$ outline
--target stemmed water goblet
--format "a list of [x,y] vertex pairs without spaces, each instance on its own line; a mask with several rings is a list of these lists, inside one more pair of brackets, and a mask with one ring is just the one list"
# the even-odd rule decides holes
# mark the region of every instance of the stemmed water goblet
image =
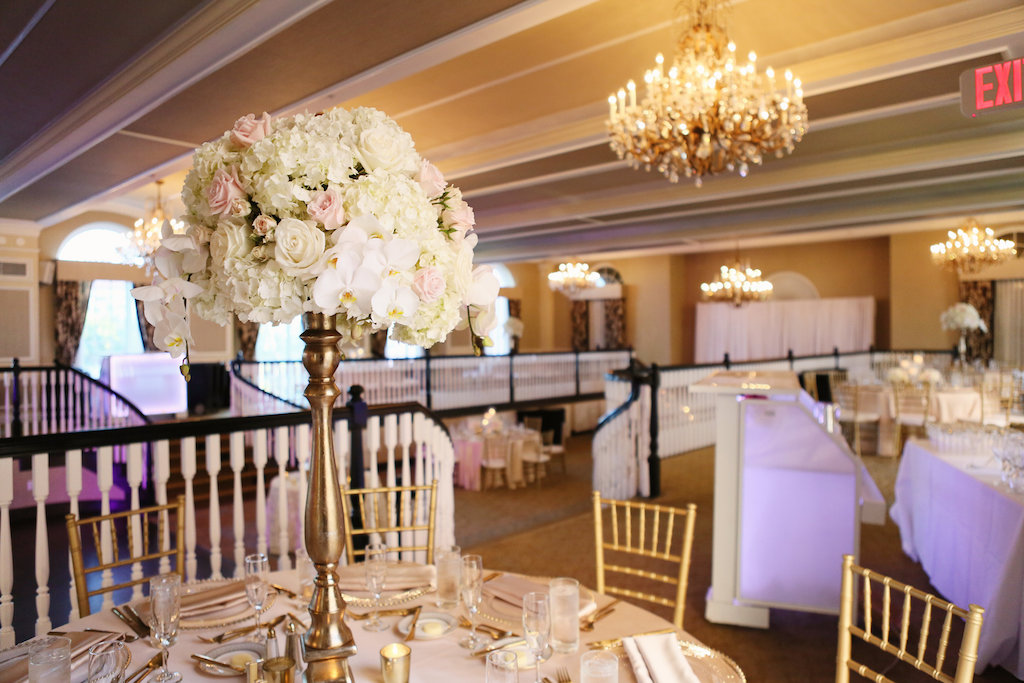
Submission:
[[371,631],[380,631],[387,628],[387,624],[382,621],[379,616],[379,610],[383,592],[386,575],[387,549],[384,544],[376,543],[367,545],[365,549],[364,562],[365,577],[368,590],[373,595],[373,605],[374,609],[371,613],[370,617],[363,625],[364,630]]
[[154,639],[159,645],[161,650],[161,667],[156,679],[157,683],[170,683],[183,680],[180,673],[168,671],[167,667],[169,646],[176,638],[180,613],[181,587],[181,578],[179,574],[172,573],[151,577],[150,584],[151,633]]
[[541,683],[540,665],[543,654],[548,644],[551,628],[550,607],[549,594],[542,592],[529,592],[523,598],[523,635],[531,652],[535,659],[535,683]]
[[460,641],[460,646],[471,650],[475,649],[481,644],[481,640],[477,637],[476,628],[476,617],[482,597],[483,575],[482,557],[478,555],[465,555],[462,559],[460,582],[461,597],[468,611],[471,624],[471,630],[470,635]]
[[261,642],[264,637],[262,633],[260,620],[262,612],[267,606],[269,591],[269,561],[266,554],[260,553],[247,555],[244,559],[244,570],[246,597],[250,605],[255,609],[255,629],[251,640]]

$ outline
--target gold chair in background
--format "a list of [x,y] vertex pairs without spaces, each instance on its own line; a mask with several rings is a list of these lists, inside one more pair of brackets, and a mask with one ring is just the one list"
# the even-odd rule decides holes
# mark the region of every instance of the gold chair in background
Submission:
[[[852,642],[854,638],[864,641],[910,665],[934,679],[948,683],[968,683],[973,680],[984,609],[973,604],[966,610],[937,597],[855,564],[852,555],[843,555],[837,658],[836,683],[849,683],[851,672],[876,681],[892,683],[890,679],[852,658]],[[946,661],[953,616],[961,618],[965,623],[954,675],[947,674],[943,670]],[[945,614],[932,662],[927,662],[928,640],[933,610]],[[897,645],[891,642],[890,616],[893,611],[890,604],[892,592],[902,593],[903,597]],[[924,612],[920,622],[916,653],[910,653],[911,603],[916,600],[921,603]],[[875,633],[872,624],[872,587],[882,596],[882,622]],[[863,629],[854,622],[854,614],[859,597],[863,607]],[[862,578],[862,589],[858,590],[855,584],[858,578]]]
[[508,474],[509,458],[509,440],[506,434],[499,433],[494,434],[486,434],[484,438],[483,453],[481,465],[483,469],[482,484],[483,489],[500,486],[500,482],[507,486],[511,486],[511,478]]
[[833,389],[833,400],[840,407],[838,418],[840,422],[850,424],[853,431],[853,449],[859,458],[862,454],[862,425],[875,423],[876,427],[880,420],[880,414],[864,410],[861,398],[861,387],[855,384],[839,383]]
[[892,383],[892,405],[894,444],[894,455],[898,457],[902,452],[903,446],[910,433],[923,437],[926,433],[925,427],[933,419],[931,413],[933,402],[931,383],[919,388],[902,383]]
[[[107,572],[141,563],[168,558],[161,565],[160,572],[170,570],[170,558],[174,557],[173,571],[184,576],[184,497],[179,496],[174,503],[108,514],[84,519],[68,514],[66,518],[72,573],[80,616],[92,614],[89,602],[91,597],[146,583],[150,576],[136,576],[126,581],[104,585],[89,591],[87,581],[88,575]],[[84,548],[87,544],[90,558],[94,553],[98,563],[86,568]],[[169,535],[169,515],[175,512],[175,532],[173,542]],[[82,527],[88,527],[91,532],[86,534],[83,543]],[[156,528],[155,538],[151,528],[154,524]]]
[[[597,490],[593,494],[596,550],[597,588],[600,593],[618,595],[674,608],[673,624],[682,629],[696,511],[696,506],[691,503],[685,509],[634,501],[622,501],[602,498]],[[674,596],[670,598],[623,587],[627,576],[674,586]],[[628,555],[631,566],[607,563],[604,555],[609,551]],[[653,559],[675,569],[674,575],[642,568],[651,564]],[[606,579],[606,572],[624,575],[611,586]],[[610,518],[606,529],[602,506],[607,506]]]
[[[437,480],[433,480],[431,484],[354,489],[343,489],[342,496],[345,539],[348,561],[351,565],[366,553],[361,547],[357,548],[353,539],[357,536],[368,536],[367,542],[382,542],[388,544],[388,552],[412,553],[425,552],[425,564],[433,564],[434,541],[436,524],[436,502]],[[353,525],[352,512],[356,504],[361,512],[362,524],[359,528]],[[398,544],[392,542],[397,533]]]

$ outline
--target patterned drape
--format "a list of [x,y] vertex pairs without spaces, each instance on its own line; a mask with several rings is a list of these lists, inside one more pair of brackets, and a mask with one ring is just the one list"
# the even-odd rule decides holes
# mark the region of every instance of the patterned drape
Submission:
[[[522,319],[521,313],[522,303],[520,299],[516,299],[508,298],[508,305],[509,317]],[[510,337],[510,354],[515,354],[519,352],[520,337]]]
[[385,358],[385,350],[387,338],[387,330],[384,330],[372,333],[370,336],[370,349],[371,357],[379,359]]
[[607,349],[621,349],[626,347],[626,341],[625,326],[626,322],[625,313],[625,298],[609,299],[604,301],[605,327],[604,336]]
[[248,322],[244,323],[236,318],[234,322],[235,335],[239,351],[242,355],[243,360],[250,361],[255,360],[255,349],[261,325],[256,322]]
[[82,335],[91,287],[91,281],[81,282],[77,281],[57,280],[55,288],[55,360],[58,365],[71,366],[74,362]]
[[159,350],[154,341],[154,336],[155,328],[146,319],[144,313],[144,304],[141,300],[136,300],[136,310],[138,325],[143,345],[144,352],[151,352]]
[[572,328],[572,347],[574,351],[584,351],[589,349],[589,327],[588,302],[585,300],[573,300],[571,312]]
[[986,363],[993,357],[994,286],[992,281],[960,281],[959,286],[960,301],[973,305],[978,311],[988,330],[985,334],[979,330],[970,331],[966,336],[967,346],[967,361],[981,360]]

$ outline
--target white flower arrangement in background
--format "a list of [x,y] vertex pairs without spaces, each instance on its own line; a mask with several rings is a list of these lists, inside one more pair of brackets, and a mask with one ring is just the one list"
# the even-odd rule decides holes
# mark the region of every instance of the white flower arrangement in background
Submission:
[[987,332],[987,327],[976,308],[968,303],[962,302],[954,305],[949,308],[941,314],[940,319],[941,325],[943,330],[956,330],[960,331],[971,330],[979,330],[982,332]]
[[364,332],[393,328],[393,339],[426,348],[444,339],[457,326],[469,324],[477,351],[494,324],[494,305],[499,285],[489,266],[473,267],[474,216],[458,188],[448,185],[440,171],[417,154],[411,136],[383,113],[368,107],[278,118],[245,116],[219,138],[198,148],[182,191],[187,229],[183,235],[172,234],[168,224],[155,259],[159,274],[151,286],[136,288],[132,294],[144,303],[146,319],[155,326],[154,343],[176,357],[189,351],[191,311],[224,326],[235,316],[243,322],[286,323],[304,312],[335,314],[345,342],[359,339]]
[[921,371],[918,378],[921,383],[924,384],[936,386],[942,384],[944,380],[942,373],[935,368],[926,368]]
[[889,369],[886,376],[888,382],[894,384],[906,384],[910,382],[910,374],[903,367],[894,367]]
[[508,317],[504,327],[507,334],[514,338],[521,338],[524,332],[524,323],[519,317]]

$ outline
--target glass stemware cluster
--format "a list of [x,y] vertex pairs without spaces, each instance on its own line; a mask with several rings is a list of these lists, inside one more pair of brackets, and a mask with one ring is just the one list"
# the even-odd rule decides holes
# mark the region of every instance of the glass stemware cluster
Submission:
[[1000,463],[1002,471],[1002,482],[1012,491],[1024,491],[1024,432],[1009,430],[1001,437],[993,448],[993,452],[996,458]]
[[483,576],[482,556],[478,555],[464,555],[462,559],[460,585],[462,600],[470,615],[471,629],[470,635],[460,641],[460,646],[473,650],[483,642],[477,637],[476,620],[482,598]]
[[373,597],[375,610],[371,612],[370,619],[363,624],[364,631],[380,631],[385,629],[389,626],[379,618],[379,609],[384,589],[387,567],[387,547],[383,544],[375,543],[367,545],[365,549],[364,562],[365,578],[368,590]]
[[169,646],[176,640],[180,613],[181,589],[181,577],[177,574],[172,573],[151,577],[150,584],[151,634],[161,650],[161,667],[155,680],[159,683],[170,683],[183,680],[180,673],[169,671],[167,667]]
[[249,603],[255,610],[255,629],[251,639],[260,643],[263,639],[260,620],[262,612],[267,606],[270,589],[269,580],[269,558],[262,553],[249,554],[244,559],[245,566],[244,571],[246,596]]
[[523,596],[523,610],[522,614],[523,634],[529,648],[534,657],[535,663],[535,683],[541,683],[541,661],[550,638],[551,628],[551,615],[549,594],[545,592],[529,592]]

